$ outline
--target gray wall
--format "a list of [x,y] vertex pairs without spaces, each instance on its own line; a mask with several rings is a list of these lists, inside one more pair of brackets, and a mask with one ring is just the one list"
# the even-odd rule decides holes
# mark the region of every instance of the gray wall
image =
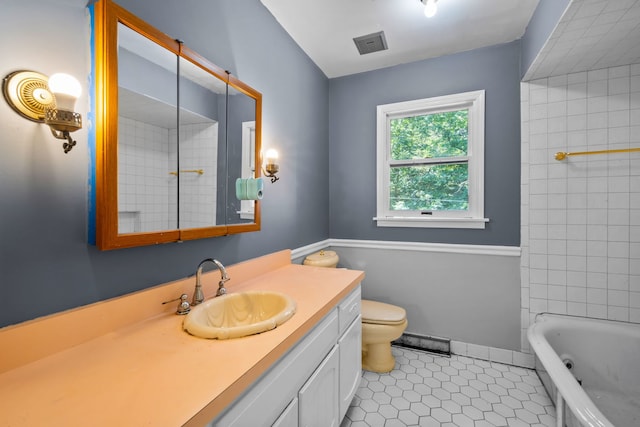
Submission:
[[[0,327],[131,292],[193,274],[199,261],[206,257],[216,257],[224,263],[232,263],[286,248],[293,248],[326,239],[329,231],[326,209],[329,199],[325,177],[328,167],[328,80],[290,38],[258,0],[238,0],[221,2],[122,0],[120,4],[171,36],[184,40],[187,45],[221,67],[226,68],[263,94],[263,144],[267,147],[275,146],[282,153],[280,182],[266,185],[261,232],[173,244],[102,252],[87,243],[89,172],[88,130],[91,126],[89,99],[84,93],[77,106],[85,122],[84,128],[73,135],[79,144],[69,153],[64,154],[59,140],[54,139],[47,127],[21,118],[2,100],[0,104],[0,238],[0,283],[7,300],[0,312]],[[3,0],[0,16],[0,72],[2,76],[19,69],[32,69],[47,74],[63,71],[76,76],[87,91],[90,58],[89,27],[84,0]],[[42,40],[54,39],[66,49],[52,49]]]
[[362,286],[362,298],[380,301],[400,306],[406,310],[408,323],[407,332],[449,338],[456,341],[512,350],[520,351],[520,291],[519,280],[520,258],[516,256],[506,256],[388,249],[333,247],[340,257],[339,266],[367,271]]
[[177,81],[177,59],[173,70],[170,71],[126,49],[120,48],[118,51],[118,86],[122,87],[158,100],[175,107],[177,103],[178,86]]
[[[519,246],[520,186],[520,115],[519,76],[520,42],[505,44],[330,80],[330,174],[330,234],[332,238],[431,242]],[[490,220],[485,230],[394,228],[378,228],[372,219],[376,214],[376,105],[457,93],[482,89],[486,90],[485,126],[485,214]]]
[[[85,93],[77,106],[85,121],[85,128],[73,134],[79,143],[67,156],[46,127],[20,118],[0,100],[0,238],[0,285],[7,298],[0,315],[1,326],[116,296],[193,274],[199,260],[213,256],[228,264],[285,248],[294,248],[331,238],[462,243],[517,246],[519,242],[520,123],[519,112],[520,43],[516,42],[328,81],[257,0],[237,0],[225,2],[121,0],[120,4],[232,73],[263,93],[263,146],[277,148],[281,154],[281,181],[266,184],[261,232],[166,245],[101,252],[87,243],[89,171],[88,131],[91,124],[89,97]],[[487,123],[486,212],[491,221],[486,230],[432,230],[376,228],[372,218],[375,214],[375,106],[379,104],[478,89],[487,90]],[[379,253],[374,249],[337,248],[345,266],[366,269],[365,296],[406,306],[412,331],[515,350],[513,327],[518,327],[519,285],[513,278],[515,257],[486,259],[462,255]],[[0,28],[1,75],[24,67],[48,74],[63,70],[77,76],[89,88],[89,29],[83,0],[3,0]],[[69,48],[65,57],[41,44],[44,37],[55,37]],[[466,264],[459,271],[454,261]],[[27,13],[38,6],[39,14]]]
[[540,0],[537,8],[532,17],[522,38],[522,49],[521,72],[520,77],[524,76],[556,26],[562,15],[568,6],[571,0]]

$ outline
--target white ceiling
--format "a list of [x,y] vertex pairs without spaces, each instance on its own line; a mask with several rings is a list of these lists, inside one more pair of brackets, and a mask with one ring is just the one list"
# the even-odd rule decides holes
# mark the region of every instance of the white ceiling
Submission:
[[[539,0],[438,0],[438,13],[432,18],[424,17],[421,0],[260,0],[276,19],[307,54],[329,78],[337,77],[508,42],[518,39],[522,36]],[[384,30],[388,50],[360,55],[354,43],[353,38]]]
[[640,0],[573,0],[565,12],[551,35],[524,77],[524,81],[553,76],[631,64],[640,63]]
[[[166,129],[173,129],[177,127],[177,118],[176,107],[165,102],[134,91],[129,90],[123,87],[119,87],[118,92],[118,98],[119,102],[118,111],[119,116],[120,116]],[[180,123],[186,125],[190,124],[217,123],[213,120],[183,108],[180,108]]]

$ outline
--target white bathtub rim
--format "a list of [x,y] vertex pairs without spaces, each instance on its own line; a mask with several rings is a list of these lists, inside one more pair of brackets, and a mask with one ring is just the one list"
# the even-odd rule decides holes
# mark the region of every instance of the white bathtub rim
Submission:
[[537,315],[536,320],[528,329],[527,334],[530,345],[552,379],[554,385],[560,393],[572,412],[580,422],[589,427],[615,427],[597,407],[578,383],[574,377],[564,365],[559,356],[544,337],[544,333],[553,327],[553,322],[560,320],[564,322],[568,321],[577,322],[595,320],[593,319],[544,313]]

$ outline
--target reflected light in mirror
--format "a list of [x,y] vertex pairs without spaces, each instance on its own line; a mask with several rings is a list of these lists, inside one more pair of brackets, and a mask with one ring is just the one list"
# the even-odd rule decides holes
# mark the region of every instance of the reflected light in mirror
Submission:
[[274,164],[276,163],[278,158],[278,154],[277,150],[273,149],[268,149],[265,155],[266,160],[266,164]]
[[425,5],[424,10],[424,15],[428,18],[434,17],[437,12],[437,0],[421,0],[424,5]]
[[277,150],[273,149],[266,150],[263,169],[266,177],[271,178],[271,182],[273,183],[280,179],[276,175],[279,170],[279,167],[277,163],[278,158],[278,154]]

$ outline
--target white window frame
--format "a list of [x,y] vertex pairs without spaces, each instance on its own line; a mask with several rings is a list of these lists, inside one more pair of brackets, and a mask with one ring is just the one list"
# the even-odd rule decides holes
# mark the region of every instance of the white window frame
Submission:
[[[379,227],[459,228],[484,229],[489,219],[484,218],[484,144],[485,122],[485,90],[469,92],[382,105],[377,105],[377,215],[373,218]],[[393,211],[389,209],[391,157],[390,148],[390,120],[403,117],[431,114],[468,108],[468,150],[466,158],[468,162],[468,187],[469,207],[468,211],[433,211],[428,214],[420,211]]]
[[[255,177],[255,121],[242,122],[242,143],[241,166],[241,177],[244,178]],[[241,200],[241,210],[236,212],[240,215],[240,219],[254,220],[255,212],[255,200]]]

